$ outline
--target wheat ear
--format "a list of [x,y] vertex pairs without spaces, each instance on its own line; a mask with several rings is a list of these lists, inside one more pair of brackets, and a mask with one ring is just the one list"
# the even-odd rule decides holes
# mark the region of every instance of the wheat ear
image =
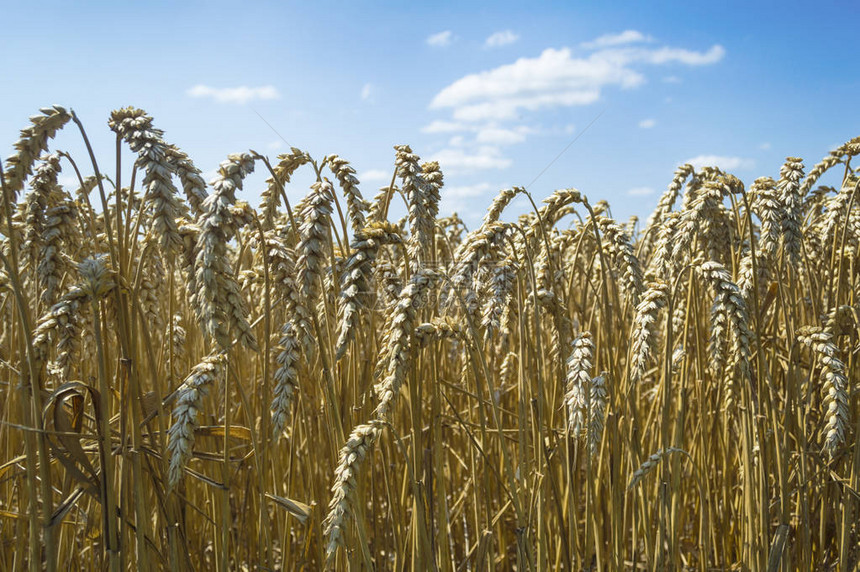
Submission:
[[821,328],[804,327],[797,330],[797,340],[813,350],[822,369],[822,388],[824,395],[823,403],[826,417],[824,450],[831,459],[835,456],[839,445],[844,442],[849,420],[849,400],[848,381],[845,364],[837,357],[839,350],[832,341],[832,334],[824,332]]
[[582,332],[573,342],[573,349],[567,360],[567,389],[564,398],[564,403],[568,412],[568,425],[571,435],[578,437],[587,433],[589,386],[592,379],[590,373],[592,365],[594,346],[589,332]]
[[24,182],[31,173],[34,164],[41,154],[47,150],[49,140],[71,119],[71,115],[62,107],[56,105],[51,107],[39,109],[42,115],[37,115],[30,118],[31,124],[20,131],[20,136],[14,145],[15,151],[6,161],[6,170],[4,174],[6,192],[10,193],[10,203],[16,202],[18,194],[23,188]]
[[171,489],[178,483],[182,476],[186,463],[191,456],[195,439],[195,430],[199,426],[198,415],[202,407],[203,398],[208,394],[209,387],[221,377],[222,371],[223,355],[217,354],[204,357],[200,363],[196,365],[178,390],[177,402],[173,412],[174,422],[168,432],[169,439],[168,448],[170,455],[170,461],[168,477],[168,485]]
[[247,174],[253,171],[254,163],[253,158],[247,154],[230,155],[220,166],[217,177],[212,181],[213,193],[203,202],[203,213],[198,221],[200,230],[197,240],[194,267],[194,285],[197,290],[192,293],[192,300],[203,331],[214,339],[223,350],[231,346],[231,335],[236,334],[242,344],[254,351],[259,349],[248,319],[249,310],[234,276],[228,253],[228,243],[235,235],[242,220],[234,208],[236,204],[235,191],[242,188],[242,181]]

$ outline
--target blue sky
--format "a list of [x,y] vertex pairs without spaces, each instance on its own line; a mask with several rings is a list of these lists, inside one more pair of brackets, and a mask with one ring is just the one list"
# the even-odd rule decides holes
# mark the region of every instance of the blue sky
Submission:
[[[760,175],[776,176],[785,155],[801,155],[809,168],[835,146],[860,133],[860,114],[856,102],[860,79],[856,27],[860,20],[860,4],[844,2],[500,2],[343,2],[92,2],[76,4],[3,2],[4,33],[0,37],[3,77],[0,143],[8,156],[19,130],[38,107],[55,103],[74,108],[86,125],[103,167],[112,165],[113,137],[105,124],[111,109],[131,104],[148,110],[169,141],[186,150],[208,177],[228,153],[254,149],[273,157],[289,148],[281,138],[319,158],[336,152],[355,166],[367,198],[391,178],[394,144],[407,143],[424,159],[439,159],[446,176],[442,214],[456,210],[473,227],[499,188],[532,183],[529,189],[539,199],[560,187],[577,187],[593,201],[607,199],[617,219],[649,214],[678,164],[690,160],[719,164],[748,183]],[[78,136],[68,128],[56,143],[86,163]],[[265,176],[258,171],[248,182],[242,198],[256,204]],[[298,176],[288,191],[294,201],[304,194],[310,178]]]

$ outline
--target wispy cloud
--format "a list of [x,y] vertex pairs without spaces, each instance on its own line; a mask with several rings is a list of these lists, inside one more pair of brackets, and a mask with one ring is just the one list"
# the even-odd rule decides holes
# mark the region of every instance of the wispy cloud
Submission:
[[471,121],[509,120],[524,111],[592,104],[599,99],[604,88],[612,86],[629,89],[644,84],[645,77],[639,68],[646,65],[661,65],[675,63],[693,66],[712,64],[723,58],[725,51],[721,46],[716,45],[703,52],[671,47],[630,47],[608,48],[596,51],[585,57],[576,57],[570,48],[546,49],[537,57],[519,59],[513,63],[463,77],[441,90],[431,102],[431,109],[451,109],[454,120]]
[[592,41],[582,43],[581,46],[587,49],[595,49],[604,48],[627,44],[652,41],[650,37],[645,35],[638,31],[634,30],[626,30],[620,33],[603,35]]
[[[456,133],[473,133],[477,142],[496,145],[510,145],[524,141],[526,136],[537,131],[533,128],[523,125],[503,127],[493,122],[481,124],[453,121],[444,121],[436,120],[422,128],[421,132],[433,134]],[[457,136],[451,140],[463,141],[463,137]]]
[[484,44],[486,48],[497,48],[515,43],[519,39],[519,35],[510,30],[505,30],[503,31],[495,32],[486,39]]
[[[592,104],[600,99],[603,91],[608,88],[633,89],[645,83],[647,69],[670,65],[697,66],[713,64],[724,57],[725,50],[718,44],[702,52],[657,44],[648,36],[633,29],[618,34],[603,36],[587,44],[587,52],[566,47],[546,49],[536,57],[522,57],[511,63],[462,77],[440,90],[430,103],[430,109],[447,111],[450,116],[432,121],[421,130],[426,133],[450,136],[446,146],[435,157],[448,170],[471,172],[487,169],[504,169],[513,162],[502,153],[503,147],[525,142],[532,134],[546,131],[534,129],[531,115],[539,111]],[[638,123],[642,129],[653,128],[658,123],[652,118],[644,118]],[[501,45],[503,31],[487,38],[486,44]],[[571,126],[564,134],[571,134],[576,130]]]
[[440,210],[444,212],[459,212],[468,226],[472,226],[478,224],[484,214],[482,210],[474,208],[475,202],[489,202],[490,198],[502,187],[485,182],[479,182],[474,184],[444,186],[441,191]]
[[459,122],[432,122],[422,130],[429,133],[446,134],[454,134],[447,140],[447,146],[435,154],[432,159],[438,161],[446,173],[459,174],[491,169],[504,169],[512,165],[512,160],[504,156],[501,148],[525,141],[528,135],[535,133],[535,129],[525,125],[511,126],[501,126],[495,123],[475,124]]
[[450,186],[443,187],[441,194],[443,199],[459,199],[470,198],[484,195],[494,190],[490,183],[482,182],[472,185]]
[[510,129],[492,126],[480,128],[477,132],[475,140],[479,143],[483,143],[502,146],[503,145],[511,145],[525,141],[527,135],[533,133],[534,129],[524,126],[518,126]]
[[359,177],[359,180],[365,182],[382,182],[391,180],[392,173],[388,171],[377,169],[373,169],[362,172]]
[[[719,45],[715,45],[705,52],[700,52],[683,49],[665,47],[654,50],[634,50],[639,52],[638,56],[643,61],[653,64],[663,64],[676,62],[692,66],[710,65],[722,60],[726,53],[725,49]],[[632,56],[632,51],[628,50]]]
[[361,99],[365,101],[371,101],[373,96],[374,90],[374,86],[370,83],[365,83],[361,91]]
[[704,154],[686,160],[684,163],[688,163],[698,169],[707,166],[719,167],[721,169],[729,171],[734,170],[745,170],[752,169],[755,163],[752,159],[733,156],[727,156]]
[[270,100],[279,99],[280,95],[277,89],[273,86],[269,85],[257,87],[242,86],[223,88],[217,88],[202,84],[198,84],[187,90],[186,95],[196,98],[210,98],[220,103],[229,103],[242,105],[255,100]]
[[632,196],[647,196],[652,194],[656,191],[652,188],[643,186],[644,187],[638,187],[632,188],[627,191],[627,195]]
[[453,39],[453,31],[447,30],[429,36],[426,40],[427,44],[433,47],[447,47],[452,43]]
[[511,159],[502,156],[501,151],[498,147],[487,145],[472,149],[453,147],[446,148],[436,153],[431,159],[439,162],[443,172],[455,174],[491,169],[504,169],[509,167],[512,163]]
[[457,132],[469,129],[469,126],[461,122],[436,120],[421,129],[422,132],[427,133],[446,133]]
[[770,142],[763,142],[765,143],[761,143],[758,147],[759,149],[765,151],[770,150],[772,146]]

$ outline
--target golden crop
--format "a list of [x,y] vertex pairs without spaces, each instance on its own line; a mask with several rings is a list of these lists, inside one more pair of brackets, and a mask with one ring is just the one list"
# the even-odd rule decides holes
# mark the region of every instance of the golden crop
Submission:
[[[860,559],[860,445],[857,440],[860,336],[860,180],[850,164],[860,140],[848,141],[807,172],[800,159],[788,157],[777,181],[763,177],[749,185],[715,168],[680,167],[645,227],[613,220],[606,202],[592,203],[575,188],[556,191],[540,204],[522,187],[500,191],[479,227],[469,231],[457,216],[439,217],[442,171],[404,146],[395,147],[395,180],[368,203],[349,162],[335,155],[315,158],[295,148],[273,162],[253,152],[229,155],[208,185],[187,155],[167,142],[142,109],[113,111],[108,126],[138,157],[132,167],[111,156],[98,163],[47,149],[59,128],[83,128],[73,113],[54,106],[33,118],[3,166],[0,380],[0,569],[354,570],[855,569]],[[241,200],[244,179],[256,168],[270,173],[258,209]],[[296,169],[313,170],[316,181],[302,200],[290,206],[285,188]],[[502,215],[518,195],[533,207],[515,221]],[[61,168],[76,173],[80,186],[72,193],[57,183]],[[842,174],[839,188],[815,186],[830,168]],[[390,204],[402,199],[408,216],[390,221]]]

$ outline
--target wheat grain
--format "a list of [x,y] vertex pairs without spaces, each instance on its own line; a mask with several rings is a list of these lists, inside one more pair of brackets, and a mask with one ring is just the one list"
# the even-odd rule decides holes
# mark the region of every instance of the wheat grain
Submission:
[[481,324],[484,330],[486,340],[490,339],[499,332],[506,336],[510,335],[510,322],[518,269],[515,261],[511,258],[507,257],[491,269],[491,275],[487,282],[484,298],[486,302],[483,308],[481,319]]
[[799,264],[801,245],[803,238],[801,228],[803,212],[803,196],[800,182],[803,177],[803,165],[800,158],[788,157],[780,170],[780,178],[777,184],[777,191],[780,201],[784,207],[782,213],[782,242],[783,250],[788,260],[793,264]]
[[260,209],[264,223],[270,228],[274,225],[277,215],[278,207],[280,203],[281,191],[284,185],[288,184],[295,171],[303,165],[312,161],[310,155],[299,149],[292,147],[289,153],[279,155],[277,164],[273,169],[275,176],[266,179],[266,189],[261,193],[262,201],[260,205]]
[[161,246],[165,253],[171,254],[182,244],[177,227],[177,219],[184,215],[184,206],[178,199],[176,189],[171,181],[172,165],[170,159],[176,154],[162,141],[163,131],[152,127],[152,118],[140,109],[130,107],[113,111],[108,122],[111,129],[128,144],[132,151],[138,154],[137,166],[146,171],[143,181],[144,202],[152,211],[153,229],[161,236]]
[[355,490],[357,486],[357,477],[360,469],[382,429],[377,421],[369,424],[357,426],[351,433],[347,442],[339,452],[338,465],[335,471],[335,481],[331,488],[333,496],[329,505],[329,510],[324,522],[324,533],[327,538],[326,549],[325,547],[327,565],[331,565],[338,548],[345,545],[344,530],[348,522],[352,518]]
[[381,368],[385,378],[373,388],[379,400],[375,412],[378,419],[387,419],[406,376],[410,354],[411,338],[413,334],[418,310],[424,305],[431,289],[439,277],[433,270],[423,269],[414,275],[400,294],[398,302],[387,322],[384,345],[378,362],[385,365]]
[[208,195],[206,188],[206,183],[202,176],[201,172],[194,164],[188,156],[174,145],[167,145],[165,150],[168,162],[172,170],[180,180],[191,210],[195,217],[199,217],[203,211],[203,203]]
[[[727,408],[731,408],[736,400],[736,382],[745,383],[751,375],[750,367],[752,335],[748,327],[749,317],[746,304],[739,290],[724,267],[717,262],[709,261],[699,266],[699,271],[715,292],[715,298],[712,314],[712,338],[720,340],[727,329],[730,340],[730,348],[728,354],[728,373],[725,377],[726,385],[725,402]],[[715,374],[722,370],[722,356],[713,354],[718,350],[712,349],[712,363]]]
[[30,118],[31,125],[21,130],[19,140],[14,144],[15,152],[6,160],[7,168],[4,174],[6,192],[10,193],[10,201],[14,203],[17,199],[17,195],[22,189],[27,178],[32,172],[33,165],[42,153],[47,150],[49,140],[71,119],[71,115],[62,107],[56,105],[49,108],[40,109],[41,115],[37,115]]
[[588,412],[588,403],[590,391],[591,379],[590,373],[592,365],[594,346],[589,332],[583,332],[572,342],[573,349],[567,360],[567,385],[564,403],[568,412],[568,427],[572,435],[577,436],[583,435],[587,432]]
[[606,238],[606,247],[613,264],[622,275],[621,288],[626,298],[634,307],[639,304],[639,300],[643,290],[643,275],[639,261],[635,254],[629,237],[620,226],[610,219],[600,216],[595,220]]
[[648,362],[651,358],[656,324],[659,310],[666,306],[669,286],[664,283],[651,283],[642,300],[637,307],[634,322],[631,365],[631,380],[635,382],[639,381],[646,371]]
[[483,225],[491,224],[498,221],[503,211],[518,194],[519,194],[525,191],[522,187],[515,187],[501,190],[497,196],[493,200],[483,220]]
[[500,367],[500,385],[505,386],[510,383],[515,374],[513,370],[516,366],[519,360],[518,355],[513,352],[508,352],[505,357]]
[[35,173],[30,182],[32,190],[26,195],[23,215],[22,250],[28,255],[30,266],[35,266],[38,262],[38,254],[43,245],[44,224],[45,212],[48,208],[55,206],[62,197],[62,193],[57,184],[58,175],[61,170],[60,161],[60,155],[55,153],[44,157],[36,168]]
[[298,387],[298,371],[301,345],[292,322],[288,321],[282,328],[282,333],[279,343],[279,353],[277,357],[278,368],[275,373],[274,378],[276,383],[273,394],[272,408],[272,431],[275,438],[282,434],[286,425],[290,407]]
[[[427,183],[424,171],[419,163],[419,157],[413,153],[409,145],[399,145],[394,147],[396,152],[396,172],[403,184],[403,191],[408,201],[410,234],[408,245],[409,256],[413,265],[413,271],[427,262],[427,252],[431,243],[434,230],[435,213],[439,198],[438,188],[441,184],[441,176],[435,175],[438,179],[433,185]],[[429,172],[438,172],[438,164],[429,166]]]
[[813,349],[822,368],[822,392],[824,396],[822,405],[825,410],[826,417],[824,451],[831,459],[835,456],[839,447],[845,440],[849,419],[849,401],[848,382],[845,364],[836,357],[840,351],[832,342],[832,335],[823,331],[819,328],[806,327],[797,330],[797,340]]
[[356,234],[350,248],[352,253],[346,262],[341,278],[341,295],[343,299],[340,308],[340,331],[336,347],[336,360],[340,360],[345,355],[348,345],[353,340],[358,321],[358,313],[361,308],[369,308],[372,300],[372,285],[373,269],[379,248],[387,244],[398,244],[402,241],[398,227],[389,224],[373,223]]
[[860,153],[860,137],[855,137],[840,146],[836,149],[830,152],[828,156],[818,163],[810,170],[799,191],[802,196],[809,192],[824,173],[837,165],[849,160]]
[[604,430],[604,424],[608,399],[607,393],[606,372],[602,372],[601,374],[590,381],[590,393],[588,414],[587,442],[590,455],[596,456]]
[[63,277],[70,267],[67,257],[63,256],[63,251],[74,252],[80,235],[77,225],[78,221],[77,210],[71,202],[63,201],[46,210],[41,239],[43,243],[39,256],[37,272],[40,289],[40,300],[44,305],[49,306],[53,304],[59,291]]
[[253,170],[254,162],[249,154],[231,155],[220,165],[218,175],[212,182],[213,192],[204,202],[199,224],[200,230],[197,240],[194,267],[194,285],[197,290],[190,294],[203,331],[214,339],[222,349],[228,348],[232,343],[231,334],[235,333],[242,344],[254,351],[259,349],[248,320],[248,309],[233,274],[226,246],[236,233],[239,226],[235,212],[230,208],[236,205],[235,191],[242,188],[242,179]]
[[222,376],[223,358],[219,353],[204,357],[201,362],[194,367],[179,389],[173,414],[174,422],[168,431],[169,439],[167,447],[170,457],[170,462],[167,482],[169,487],[173,488],[180,480],[188,460],[191,456],[195,440],[195,431],[199,425],[198,416],[202,408],[203,398],[209,393],[209,387]]
[[354,232],[358,231],[364,228],[366,224],[366,212],[370,206],[363,199],[358,187],[359,182],[355,174],[355,170],[347,161],[336,155],[329,156],[326,162],[338,181],[346,199],[347,205],[347,210],[350,224]]
[[633,474],[627,488],[628,491],[632,490],[640,482],[658,465],[663,458],[674,453],[678,453],[687,454],[683,449],[671,448],[661,449],[649,456]]

